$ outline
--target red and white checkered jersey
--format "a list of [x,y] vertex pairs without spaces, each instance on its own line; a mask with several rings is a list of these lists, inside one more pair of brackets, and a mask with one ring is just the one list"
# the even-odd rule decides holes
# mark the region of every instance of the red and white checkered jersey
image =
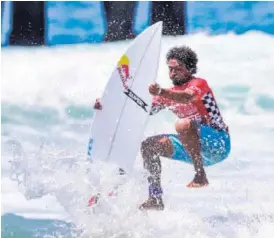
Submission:
[[192,91],[195,95],[194,100],[186,104],[176,102],[172,100],[165,98],[161,96],[155,96],[152,103],[151,114],[154,114],[163,109],[167,107],[180,118],[193,118],[199,121],[203,124],[210,125],[210,126],[219,130],[223,130],[228,131],[228,127],[224,122],[212,91],[205,80],[200,78],[193,78],[185,84],[179,86],[175,86],[170,89],[176,91],[183,91],[187,89],[187,91]]

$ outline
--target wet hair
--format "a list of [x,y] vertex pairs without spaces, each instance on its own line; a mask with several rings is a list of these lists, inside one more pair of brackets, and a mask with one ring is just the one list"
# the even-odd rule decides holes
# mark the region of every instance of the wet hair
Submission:
[[185,46],[182,46],[178,47],[174,47],[169,50],[166,56],[167,63],[170,59],[175,59],[179,61],[180,63],[185,65],[192,75],[196,73],[197,71],[197,64],[198,60],[196,52],[191,49],[190,47]]

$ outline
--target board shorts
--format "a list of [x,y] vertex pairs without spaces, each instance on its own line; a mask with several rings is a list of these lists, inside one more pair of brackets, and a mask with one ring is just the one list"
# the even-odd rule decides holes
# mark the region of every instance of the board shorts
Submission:
[[[221,131],[205,125],[199,125],[201,147],[202,161],[204,166],[210,166],[220,162],[226,159],[230,152],[231,147],[230,142],[230,138],[229,134],[225,131]],[[193,161],[189,154],[186,150],[179,138],[178,134],[165,134],[170,140],[173,146],[174,150],[171,156],[172,159],[182,161],[188,163],[193,164]]]

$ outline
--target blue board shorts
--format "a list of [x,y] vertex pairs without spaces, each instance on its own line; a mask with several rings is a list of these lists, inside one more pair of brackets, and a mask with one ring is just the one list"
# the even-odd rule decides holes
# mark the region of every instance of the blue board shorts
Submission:
[[[230,152],[231,147],[230,142],[230,137],[227,132],[218,130],[206,125],[199,125],[200,129],[200,137],[201,147],[202,161],[204,166],[210,166],[220,162],[227,158]],[[174,151],[171,157],[176,160],[183,161],[187,163],[193,164],[193,161],[189,154],[184,147],[181,142],[178,135],[174,134],[165,134],[170,140],[173,145]]]

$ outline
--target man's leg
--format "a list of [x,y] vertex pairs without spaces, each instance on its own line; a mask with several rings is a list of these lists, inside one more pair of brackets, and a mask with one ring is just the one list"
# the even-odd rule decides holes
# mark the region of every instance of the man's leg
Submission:
[[193,161],[194,167],[196,173],[194,179],[186,186],[191,187],[202,187],[208,185],[208,182],[205,171],[203,166],[201,152],[200,136],[199,129],[197,123],[196,124],[194,120],[186,119],[181,119],[175,125],[177,133],[178,133],[183,145],[188,152],[191,157]]
[[160,136],[155,136],[147,138],[146,140],[142,142],[141,151],[144,163],[144,168],[148,170],[149,174],[148,178],[149,188],[149,199],[140,206],[140,209],[150,209],[163,210],[164,206],[162,199],[161,175],[161,165],[160,156],[170,157],[173,152],[173,148],[172,144],[168,138],[169,137],[162,135],[158,135]]

